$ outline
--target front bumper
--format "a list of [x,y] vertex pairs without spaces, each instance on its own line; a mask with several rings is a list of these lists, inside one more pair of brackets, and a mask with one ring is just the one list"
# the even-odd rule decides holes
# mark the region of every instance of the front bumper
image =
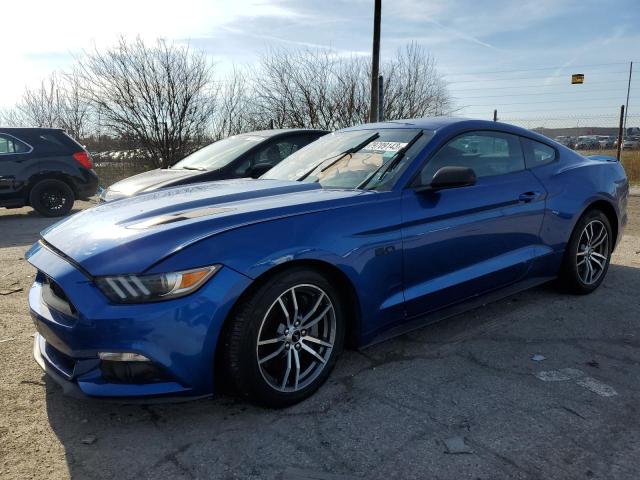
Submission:
[[[30,310],[37,331],[34,357],[43,368],[66,392],[75,396],[106,397],[111,398],[207,396],[213,393],[215,348],[222,325],[236,298],[249,282],[248,278],[228,268],[223,268],[198,291],[189,296],[169,301],[136,305],[111,305],[90,279],[65,260],[42,246],[36,246],[28,254],[28,259],[39,271],[29,293]],[[98,357],[98,352],[130,352],[144,355],[162,376],[151,380],[113,378]],[[50,301],[49,282],[54,282],[69,308],[61,308],[60,297]]]

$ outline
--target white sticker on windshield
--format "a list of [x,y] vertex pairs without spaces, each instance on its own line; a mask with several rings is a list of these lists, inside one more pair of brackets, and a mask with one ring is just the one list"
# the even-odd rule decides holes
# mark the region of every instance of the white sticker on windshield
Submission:
[[396,152],[400,150],[405,147],[408,143],[396,142],[390,142],[374,141],[366,146],[363,150],[372,151]]

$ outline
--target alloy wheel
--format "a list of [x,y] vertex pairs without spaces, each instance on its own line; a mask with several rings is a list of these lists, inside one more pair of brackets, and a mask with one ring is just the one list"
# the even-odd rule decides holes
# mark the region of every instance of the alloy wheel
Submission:
[[59,190],[53,189],[43,191],[40,197],[42,205],[48,210],[52,212],[56,212],[62,210],[65,206],[67,200],[63,192]]
[[261,375],[270,387],[280,392],[292,393],[304,389],[320,376],[328,362],[335,344],[336,330],[336,316],[334,306],[326,292],[317,286],[309,284],[300,284],[286,290],[272,304],[263,318],[259,331],[256,347],[256,358]]
[[607,266],[609,251],[609,237],[607,229],[601,220],[592,220],[586,225],[581,234],[578,245],[578,250],[576,255],[577,271],[582,282],[587,285],[591,285],[597,282],[603,274]]

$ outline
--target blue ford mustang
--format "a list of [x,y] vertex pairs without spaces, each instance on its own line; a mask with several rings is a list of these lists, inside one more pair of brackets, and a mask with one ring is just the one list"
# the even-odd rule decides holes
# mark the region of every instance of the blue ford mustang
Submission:
[[361,347],[557,277],[564,288],[577,293],[591,293],[604,280],[612,252],[625,226],[628,184],[622,165],[608,157],[585,157],[533,132],[497,122],[436,118],[365,125],[332,133],[295,153],[261,178],[215,182],[161,190],[106,204],[78,213],[45,231],[26,257],[39,270],[28,299],[37,330],[33,353],[41,366],[69,392],[94,397],[209,396],[220,378],[231,380],[240,394],[265,405],[285,407],[310,395],[324,382],[344,345]]

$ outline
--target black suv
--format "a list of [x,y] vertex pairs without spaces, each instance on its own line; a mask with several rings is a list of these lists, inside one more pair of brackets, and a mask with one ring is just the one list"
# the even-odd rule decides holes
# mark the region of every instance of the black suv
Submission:
[[0,128],[0,207],[17,208],[28,205],[44,216],[52,217],[65,215],[72,209],[75,199],[86,199],[95,194],[98,186],[98,178],[93,169],[91,157],[84,148],[60,129],[40,128]]

